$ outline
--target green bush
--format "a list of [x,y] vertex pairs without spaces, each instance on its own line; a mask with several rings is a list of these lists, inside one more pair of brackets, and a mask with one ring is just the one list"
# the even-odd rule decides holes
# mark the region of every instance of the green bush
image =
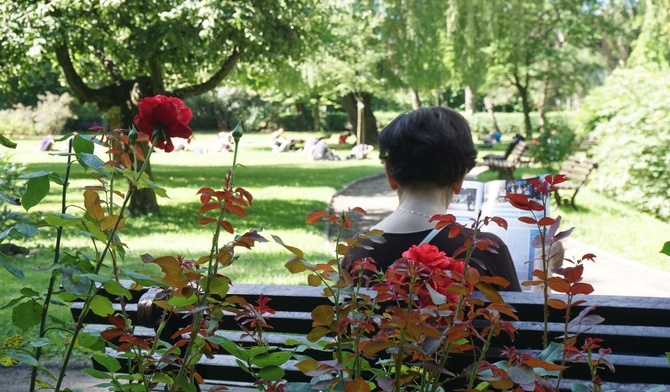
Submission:
[[670,218],[670,152],[670,100],[670,74],[640,68],[616,70],[607,79],[605,85],[592,91],[584,101],[580,118],[584,125],[586,131],[591,131],[600,141],[594,150],[594,157],[599,163],[596,183],[600,190],[617,199],[634,205],[663,219]]
[[222,87],[196,97],[187,98],[185,102],[193,110],[193,118],[190,125],[197,129],[233,129],[241,118],[246,131],[255,131],[266,127],[269,122],[273,121],[280,109],[280,105],[266,101],[260,96],[252,91],[235,87]]
[[284,113],[280,114],[276,120],[277,126],[292,131],[302,131],[309,130],[313,129],[313,119],[311,113],[306,113],[304,116],[299,114],[291,113]]
[[12,109],[8,109],[0,111],[0,133],[7,135],[23,135],[28,136],[58,134],[64,130],[69,119],[74,118],[69,106],[73,99],[68,93],[58,95],[47,92],[46,94],[38,96],[39,100],[36,106],[30,106],[18,105]]
[[553,168],[557,169],[561,162],[572,153],[575,137],[574,129],[568,125],[567,120],[557,117],[551,117],[551,120],[548,119],[543,131],[531,141],[529,148],[529,152],[534,161],[542,165],[543,168],[551,169]]
[[0,232],[17,223],[26,223],[28,219],[26,214],[13,212],[8,209],[5,200],[21,197],[25,191],[25,180],[20,182],[19,178],[26,166],[11,161],[11,156],[4,152],[0,152],[0,207],[3,207],[0,211]]
[[[507,113],[499,112],[494,114],[498,125],[503,135],[512,135],[519,133],[525,134],[524,118],[522,113]],[[574,130],[578,127],[579,123],[576,119],[576,113],[572,112],[547,112],[545,117],[548,124],[545,125],[545,128],[551,128],[552,124],[560,124]],[[470,126],[473,131],[486,131],[491,132],[493,129],[493,124],[488,113],[484,112],[473,113],[472,117],[469,121]],[[537,131],[539,117],[537,112],[532,112],[530,115],[532,128]]]
[[347,126],[348,121],[348,117],[346,112],[328,112],[325,116],[325,129],[328,131],[335,131],[339,132],[345,130]]

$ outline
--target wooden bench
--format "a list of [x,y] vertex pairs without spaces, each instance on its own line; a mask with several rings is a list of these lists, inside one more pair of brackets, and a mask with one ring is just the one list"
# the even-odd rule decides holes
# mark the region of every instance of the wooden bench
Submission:
[[575,152],[579,152],[584,153],[585,156],[591,158],[591,149],[597,145],[597,139],[592,136],[581,137],[578,142],[575,148]]
[[524,156],[528,149],[527,143],[524,141],[519,141],[506,159],[497,159],[494,157],[489,157],[485,158],[483,165],[489,166],[489,170],[498,171],[498,179],[507,179],[505,180],[513,179],[514,170],[519,167],[528,165],[528,160]]
[[[572,156],[569,156],[563,163],[559,173],[565,175],[568,181],[556,185],[557,189],[555,193],[555,199],[558,206],[569,204],[576,210],[575,199],[578,192],[587,180],[591,172],[598,166],[596,162],[588,158]],[[571,198],[562,198],[559,194],[560,190],[567,191],[573,191]]]
[[[583,297],[588,303],[574,311],[575,316],[585,306],[596,306],[595,314],[604,317],[604,323],[592,326],[580,334],[580,345],[585,337],[597,337],[603,339],[602,347],[611,348],[613,352],[606,357],[615,367],[615,374],[601,368],[599,375],[604,382],[604,390],[615,389],[619,392],[632,391],[644,391],[656,385],[670,384],[670,367],[665,352],[670,351],[670,298],[609,296],[588,295]],[[272,299],[268,305],[278,312],[270,318],[269,324],[274,328],[263,333],[272,345],[284,346],[287,339],[306,340],[306,335],[312,328],[311,312],[316,306],[330,303],[322,294],[322,288],[303,286],[254,285],[237,284],[232,286],[229,295],[243,296],[249,303],[255,303],[260,293]],[[519,332],[513,342],[504,333],[495,339],[489,353],[491,362],[500,359],[499,355],[504,346],[514,346],[523,352],[538,353],[542,346],[543,301],[540,293],[525,293],[503,292],[502,297],[516,309],[519,320],[513,323]],[[234,358],[225,352],[219,352],[212,358],[202,358],[196,368],[208,384],[245,387],[253,381],[246,372],[240,370]],[[155,329],[160,312],[152,301],[161,291],[151,288],[133,292],[134,297],[127,306],[128,315],[137,327],[136,336],[155,336]],[[565,372],[566,381],[561,384],[563,389],[568,390],[571,383],[580,381],[586,383],[590,378],[587,366],[582,362],[574,364]],[[220,324],[218,334],[247,345],[250,341],[244,337],[231,317]],[[562,334],[563,328],[562,312],[550,311],[549,329],[551,339]],[[86,330],[99,332],[110,327],[106,319],[89,312],[86,321]],[[285,379],[291,381],[308,382],[310,378],[304,375],[293,366],[296,361],[290,361],[285,368]],[[454,357],[450,366],[459,370],[472,363],[472,358],[466,355]],[[332,358],[322,351],[308,350],[302,353],[319,360]],[[70,308],[75,319],[79,316],[82,303],[74,303]],[[94,368],[104,371],[104,367],[94,362]],[[173,318],[182,323],[187,322],[180,318]],[[107,347],[107,352],[114,354],[113,350]]]

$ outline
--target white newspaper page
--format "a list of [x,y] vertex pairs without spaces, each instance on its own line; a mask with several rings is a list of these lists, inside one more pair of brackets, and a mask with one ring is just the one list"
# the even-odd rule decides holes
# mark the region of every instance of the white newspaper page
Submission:
[[[521,194],[540,203],[543,195],[535,190],[528,182],[533,179],[525,179],[521,180],[502,180],[485,183],[482,206],[483,216],[497,216],[506,220],[509,228],[505,230],[496,224],[485,226],[482,230],[498,235],[508,247],[513,260],[520,283],[532,279],[532,272],[535,268],[534,262],[539,251],[531,246],[532,240],[540,234],[537,226],[521,222],[517,219],[521,216],[533,216],[530,211],[523,211],[511,206],[505,194],[510,193]],[[549,204],[546,211],[535,212],[535,218],[538,219],[549,214]],[[523,289],[530,290],[530,286]]]
[[460,194],[454,194],[448,208],[447,213],[452,214],[456,217],[458,223],[469,226],[475,219],[479,210],[482,208],[482,204],[484,189],[484,184],[476,181],[464,181]]

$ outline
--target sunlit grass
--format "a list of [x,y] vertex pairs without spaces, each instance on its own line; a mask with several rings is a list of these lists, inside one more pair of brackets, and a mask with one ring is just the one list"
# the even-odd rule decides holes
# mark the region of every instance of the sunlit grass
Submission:
[[[333,193],[352,180],[380,171],[381,166],[376,156],[365,160],[313,162],[300,152],[273,154],[269,147],[269,135],[254,134],[243,137],[234,182],[254,195],[254,202],[247,218],[228,217],[239,235],[250,229],[262,229],[261,234],[270,242],[258,244],[252,251],[242,250],[237,253],[238,258],[221,272],[237,283],[306,284],[306,275],[291,275],[283,265],[293,255],[271,239],[276,235],[286,244],[300,248],[311,262],[325,262],[334,256],[334,246],[328,242],[323,225],[309,226],[304,221],[310,210],[326,208]],[[199,202],[198,190],[202,187],[222,188],[224,178],[233,161],[233,154],[198,154],[189,151],[169,154],[154,153],[151,160],[155,182],[166,189],[169,199],[158,198],[162,215],[129,217],[119,235],[127,247],[125,258],[118,263],[123,271],[140,271],[149,275],[159,275],[156,266],[142,263],[140,256],[147,253],[155,257],[166,255],[181,255],[188,259],[195,259],[209,254],[212,243],[213,227],[197,225]],[[18,257],[14,262],[25,271],[26,280],[22,281],[4,272],[0,277],[0,300],[3,304],[16,297],[23,286],[45,291],[50,274],[47,270],[52,263],[56,230],[43,226],[39,235],[30,239],[12,238],[12,242],[32,249],[29,258]],[[37,151],[39,139],[16,140],[19,148],[11,152],[13,161],[27,165],[25,173],[41,171],[55,172],[61,177],[65,175],[65,157]],[[67,205],[69,214],[83,215],[83,188],[99,183],[75,162],[72,166]],[[62,252],[94,255],[102,249],[72,226],[64,230]],[[42,218],[38,211],[60,212],[61,187],[52,182],[50,193],[41,204],[30,211],[30,219],[40,226]],[[11,323],[11,309],[0,310],[3,330],[0,339],[19,332]],[[68,307],[59,307],[53,311],[56,317],[70,319]],[[197,141],[205,146],[213,140],[213,135],[198,136]],[[122,181],[115,183],[121,192],[126,192],[126,184]],[[224,232],[223,241],[232,241],[234,236]],[[13,211],[20,212],[21,207],[10,207]],[[103,150],[96,147],[96,152],[102,156]],[[115,203],[121,203],[121,197],[115,197]]]

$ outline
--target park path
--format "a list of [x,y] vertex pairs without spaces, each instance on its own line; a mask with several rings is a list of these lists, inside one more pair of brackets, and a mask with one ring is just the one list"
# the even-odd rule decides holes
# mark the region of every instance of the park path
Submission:
[[[586,261],[584,272],[584,281],[592,284],[595,290],[593,294],[604,295],[616,295],[662,297],[670,298],[670,273],[665,271],[649,267],[643,264],[595,247],[572,238],[567,238],[564,242],[566,259],[577,259],[588,253],[592,253],[596,255],[595,263]],[[339,213],[355,207],[362,207],[369,215],[351,214],[359,218],[352,220],[353,228],[345,233],[345,237],[369,227],[380,220],[397,207],[397,196],[390,188],[383,173],[378,173],[351,182],[333,195],[330,204],[333,211]],[[470,172],[469,177],[474,178],[477,174]]]

